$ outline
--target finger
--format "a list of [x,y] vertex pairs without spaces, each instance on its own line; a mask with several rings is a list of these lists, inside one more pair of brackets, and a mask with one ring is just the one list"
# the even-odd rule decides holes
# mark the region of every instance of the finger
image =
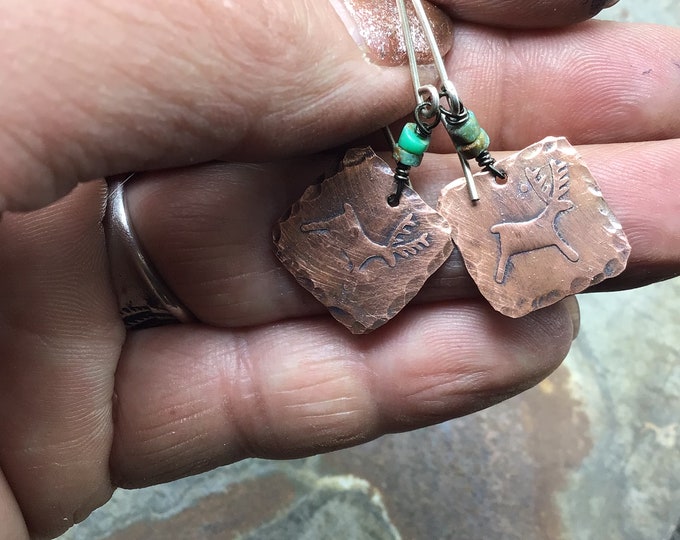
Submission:
[[680,159],[680,139],[666,141],[633,144],[607,145],[605,156],[595,147],[584,147],[582,151],[596,178],[603,178],[602,189],[623,226],[632,247],[628,269],[616,279],[602,282],[596,290],[617,290],[645,285],[680,275],[680,198],[677,194],[677,185],[680,175],[677,164]]
[[[296,0],[285,5],[265,3],[245,7],[221,2],[159,6],[150,2],[127,2],[103,11],[96,2],[64,14],[65,4],[41,0],[30,13],[20,9],[11,13],[14,24],[0,36],[0,50],[12,51],[12,58],[33,58],[32,62],[10,62],[2,97],[7,106],[0,121],[0,165],[5,173],[0,180],[0,207],[25,208],[42,205],[72,188],[76,181],[124,171],[199,162],[218,157],[261,160],[326,148],[375,129],[407,111],[413,98],[406,69],[381,67],[364,61],[365,47],[358,49],[334,10],[325,2],[311,4]],[[481,96],[468,104],[478,111],[498,147],[518,148],[537,131],[577,135],[575,142],[602,142],[659,137],[675,128],[674,101],[668,102],[678,84],[669,67],[677,56],[677,31],[653,27],[641,30],[612,26],[606,31],[591,32],[592,24],[572,34],[517,35],[463,27],[458,27],[452,72],[467,82],[462,96]],[[381,25],[373,48],[398,49],[394,27],[390,33]],[[565,88],[584,99],[599,98],[595,103],[576,100],[577,111],[561,106]],[[72,60],[64,69],[52,70],[51,49]],[[83,19],[88,23],[89,37],[64,42],[63,36],[82,36]],[[651,125],[645,121],[651,103],[656,103],[651,111],[662,122]],[[277,31],[271,39],[262,38],[264,21]],[[279,49],[279,43],[291,44],[284,56]],[[34,28],[42,20],[61,22]],[[617,78],[608,65],[623,68]],[[600,91],[589,95],[589,86]]]
[[[324,308],[283,268],[274,255],[271,233],[273,225],[286,210],[327,167],[329,160],[319,158],[313,163],[288,162],[284,165],[239,165],[217,164],[165,173],[147,174],[128,187],[130,214],[142,243],[158,270],[170,287],[201,320],[219,326],[246,326],[324,312]],[[632,245],[629,268],[620,278],[609,280],[610,286],[634,286],[677,275],[680,268],[680,200],[673,192],[677,172],[675,164],[680,158],[680,140],[583,147],[583,151],[611,207],[622,223]],[[466,272],[457,250],[442,269],[429,279],[419,299],[430,301],[470,297],[479,294]],[[435,205],[440,189],[461,174],[451,163],[457,160],[449,156],[428,155],[422,166],[413,172],[416,189],[430,204]]]
[[[126,189],[130,215],[141,243],[163,279],[185,304],[201,321],[218,326],[244,326],[259,325],[284,319],[324,313],[326,309],[300,286],[275,256],[272,238],[272,227],[310,183],[314,182],[334,161],[333,157],[319,156],[314,159],[274,165],[215,164],[163,173],[147,173],[130,183]],[[467,277],[467,291],[477,291]],[[448,288],[447,293],[455,295],[457,291]],[[461,275],[462,264],[457,275]]]
[[22,539],[28,539],[28,533],[18,505],[1,471],[0,472],[0,534],[3,538]]
[[[310,152],[374,130],[405,111],[410,85],[406,68],[391,69],[367,62],[329,1],[252,2],[248,0],[186,2],[124,1],[118,3],[36,0],[27,11],[21,2],[5,3],[2,18],[9,22],[0,35],[0,48],[4,69],[0,123],[0,208],[23,209],[43,205],[72,188],[76,182],[129,170],[202,162],[223,155],[239,159],[268,159],[293,152]],[[397,51],[397,19],[375,35],[376,45],[393,52],[389,57],[401,63],[405,53]],[[450,35],[450,27],[439,13],[436,27],[445,35]]]
[[374,334],[357,339],[327,319],[301,320],[265,328],[236,331],[183,327],[132,334],[123,353],[117,381],[116,435],[111,458],[112,475],[121,486],[140,486],[169,480],[248,457],[292,458],[359,444],[387,432],[414,429],[483,408],[530,387],[553,370],[566,355],[574,332],[568,309],[562,303],[525,319],[513,320],[498,315],[483,304],[473,302],[413,309]]
[[454,17],[458,19],[485,24],[514,28],[545,28],[572,24],[593,17],[605,8],[615,5],[618,0],[508,0],[489,2],[481,9],[478,0],[437,0],[437,4]]
[[108,499],[113,491],[109,480],[108,459],[112,435],[111,405],[114,373],[124,334],[111,289],[100,222],[103,207],[97,203],[102,185],[91,184],[80,188],[69,197],[50,207],[27,215],[7,214],[0,225],[0,299],[0,466],[20,506],[31,534],[37,536],[56,536]]
[[[596,144],[667,139],[680,137],[680,116],[677,112],[677,97],[680,93],[680,29],[667,27],[591,21],[575,27],[553,32],[509,32],[474,26],[457,26],[452,50],[447,59],[447,65],[462,100],[476,115],[491,137],[493,149],[518,150],[550,135],[567,136],[573,144]],[[434,151],[451,152],[451,143],[443,130],[437,130],[438,139],[433,147]]]

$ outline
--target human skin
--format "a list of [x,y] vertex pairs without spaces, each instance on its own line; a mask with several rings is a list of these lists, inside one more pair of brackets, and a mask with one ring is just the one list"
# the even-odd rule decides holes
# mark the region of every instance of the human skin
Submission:
[[[270,230],[277,218],[337,157],[341,148],[407,116],[414,102],[407,68],[367,62],[331,4],[314,0],[277,2],[124,0],[120,2],[61,0],[0,0],[0,56],[3,67],[0,118],[0,417],[0,533],[8,538],[55,536],[107,501],[116,486],[137,487],[175,479],[248,457],[292,458],[354,445],[387,433],[418,428],[478,410],[529,388],[554,370],[566,355],[579,324],[573,299],[516,320],[501,317],[479,298],[454,263],[449,270],[462,288],[454,290],[439,280],[397,318],[370,336],[354,337],[332,320],[274,259]],[[498,157],[550,135],[566,135],[583,152],[632,245],[630,268],[619,281],[624,287],[671,277],[680,271],[680,199],[675,192],[680,132],[680,32],[671,28],[592,22],[563,28],[598,11],[582,0],[477,2],[448,0],[439,6],[454,19],[447,64],[460,94],[488,130]],[[143,244],[165,280],[201,323],[126,333],[118,316],[100,221],[106,196],[102,183],[87,181],[131,170],[145,171],[129,190],[130,211]],[[457,174],[446,138],[440,136],[413,180],[428,201]]]

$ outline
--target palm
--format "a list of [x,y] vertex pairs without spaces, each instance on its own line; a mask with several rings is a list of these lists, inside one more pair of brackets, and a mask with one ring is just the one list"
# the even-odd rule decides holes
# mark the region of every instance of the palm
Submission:
[[[410,429],[480,409],[529,387],[556,367],[568,350],[574,329],[564,303],[519,320],[502,318],[479,299],[455,256],[414,306],[375,334],[357,339],[338,326],[277,262],[271,247],[271,227],[292,201],[336,160],[336,151],[298,160],[256,165],[218,163],[147,174],[128,188],[130,211],[143,244],[166,282],[202,322],[125,334],[116,310],[100,223],[105,195],[101,184],[84,184],[57,204],[30,214],[5,214],[0,231],[1,304],[0,331],[0,466],[32,532],[52,533],[84,516],[110,496],[114,486],[143,486],[191,474],[250,456],[294,457],[359,443],[386,432]],[[670,59],[680,56],[677,34],[668,29],[586,25],[574,30],[512,35],[460,24],[449,68],[460,81],[457,89],[482,120],[499,150],[515,150],[548,134],[567,135],[574,144],[591,144],[583,151],[633,244],[630,272],[618,282],[624,285],[668,277],[678,272],[678,236],[666,216],[678,215],[677,197],[668,197],[673,157],[680,157],[680,120],[675,110],[680,78]],[[369,122],[352,117],[353,132],[341,127],[354,104],[340,100],[316,149],[328,148],[371,126],[406,112],[386,103]],[[449,145],[442,139],[415,177],[417,190],[430,202],[453,175]],[[312,135],[295,147],[280,149],[257,127],[246,150],[249,158],[272,159],[291,150],[303,153]],[[170,135],[153,164],[187,164],[189,154],[167,160],[167,150],[175,142]],[[407,81],[403,72],[391,82],[401,105],[409,102]],[[217,140],[193,149],[204,158],[216,156]],[[645,43],[654,43],[657,50],[651,59]],[[373,69],[359,59],[353,69]],[[227,157],[238,160],[240,147]],[[626,57],[611,52],[626,49]]]

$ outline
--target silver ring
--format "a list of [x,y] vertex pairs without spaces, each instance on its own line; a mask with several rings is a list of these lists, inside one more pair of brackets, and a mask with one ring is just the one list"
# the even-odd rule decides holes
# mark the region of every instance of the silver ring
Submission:
[[133,173],[106,178],[108,189],[106,210],[103,223],[110,266],[114,288],[118,299],[120,315],[127,329],[141,329],[171,324],[195,322],[195,317],[182,304],[162,280],[141,247],[128,213],[125,191],[125,186],[136,174]]

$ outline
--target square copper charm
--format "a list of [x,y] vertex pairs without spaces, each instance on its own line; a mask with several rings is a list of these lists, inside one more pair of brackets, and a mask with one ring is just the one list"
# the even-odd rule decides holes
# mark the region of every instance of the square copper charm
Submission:
[[412,190],[406,189],[398,206],[392,208],[386,199],[394,189],[394,177],[391,168],[369,148],[348,150],[338,173],[317,185],[310,186],[273,233],[278,257],[299,283],[327,307],[333,316],[355,334],[367,333],[381,326],[397,314],[417,293],[431,274],[441,266],[453,250],[449,224]]
[[550,137],[498,162],[498,166],[508,174],[507,180],[500,185],[488,172],[474,175],[481,200],[475,203],[470,201],[464,179],[454,181],[442,190],[438,210],[452,225],[454,241],[461,251],[467,268],[483,295],[497,311],[512,317],[521,317],[535,310],[552,304],[622,272],[627,264],[630,246],[619,222],[607,205],[595,180],[580,156],[565,138]]

